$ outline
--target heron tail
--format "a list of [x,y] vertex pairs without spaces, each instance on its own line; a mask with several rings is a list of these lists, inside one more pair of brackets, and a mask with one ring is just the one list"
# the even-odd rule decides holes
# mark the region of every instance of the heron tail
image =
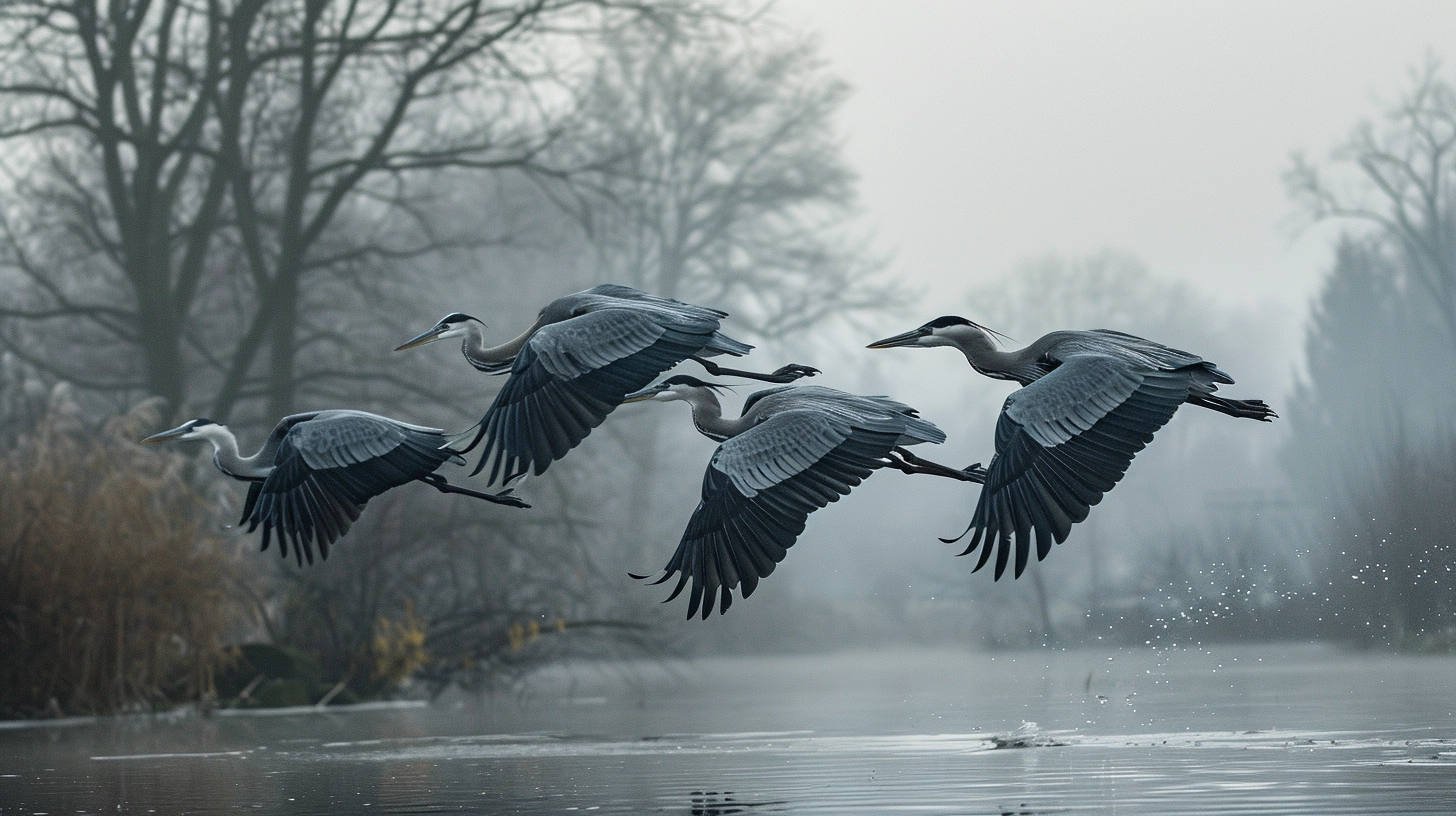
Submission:
[[917,442],[927,442],[935,444],[943,443],[946,439],[946,434],[934,424],[915,415],[905,415],[905,422],[906,427],[902,437],[908,437],[912,440],[909,444]]
[[755,347],[739,341],[725,335],[719,331],[714,331],[702,353],[711,354],[726,354],[732,356],[745,356]]

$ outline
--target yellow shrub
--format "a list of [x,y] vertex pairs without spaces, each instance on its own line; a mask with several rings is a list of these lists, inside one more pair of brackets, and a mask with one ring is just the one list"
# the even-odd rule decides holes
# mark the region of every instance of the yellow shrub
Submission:
[[424,647],[426,632],[424,621],[415,616],[412,604],[407,604],[403,619],[396,621],[381,617],[377,622],[372,643],[372,678],[378,685],[395,686],[407,679],[421,666],[428,661],[429,656]]

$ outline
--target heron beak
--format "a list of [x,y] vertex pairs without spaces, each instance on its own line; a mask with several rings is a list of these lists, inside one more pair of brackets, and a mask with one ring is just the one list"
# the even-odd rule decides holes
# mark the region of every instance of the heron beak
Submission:
[[626,395],[623,400],[623,404],[649,400],[666,390],[665,386],[659,385],[655,385]]
[[394,349],[397,352],[425,345],[434,342],[439,339],[444,332],[448,331],[449,327],[443,324],[438,324],[429,330],[420,334]]
[[930,333],[923,327],[870,343],[866,348],[871,349],[880,349],[914,345],[918,339]]
[[153,435],[140,441],[144,444],[153,444],[178,439],[191,430],[190,425],[185,425]]

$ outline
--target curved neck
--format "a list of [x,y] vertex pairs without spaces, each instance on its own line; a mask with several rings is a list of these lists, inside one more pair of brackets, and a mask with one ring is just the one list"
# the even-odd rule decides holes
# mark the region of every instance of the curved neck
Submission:
[[991,338],[980,332],[974,334],[950,337],[951,344],[962,352],[972,367],[981,374],[994,378],[1018,380],[1024,384],[1033,380],[1043,372],[1036,370],[1035,361],[1041,355],[1034,345],[1012,351],[1003,351],[997,348]]
[[225,426],[213,424],[196,428],[195,432],[210,441],[214,448],[214,461],[218,468],[228,475],[244,479],[258,479],[267,477],[273,469],[272,456],[261,451],[249,457],[242,456],[239,451],[237,441],[233,433]]
[[462,353],[473,366],[482,371],[495,372],[508,369],[525,344],[544,323],[543,318],[539,318],[524,332],[506,343],[496,346],[486,346],[483,324],[473,320],[466,323],[466,336],[462,343]]
[[727,419],[722,416],[721,404],[715,394],[706,389],[695,389],[682,398],[691,405],[695,428],[703,435],[720,442],[733,437],[748,429],[752,424],[747,418]]

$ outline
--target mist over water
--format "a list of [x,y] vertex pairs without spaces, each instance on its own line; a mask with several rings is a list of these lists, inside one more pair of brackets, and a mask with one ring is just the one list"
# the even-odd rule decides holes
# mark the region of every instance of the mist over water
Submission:
[[1179,649],[1043,649],[986,653],[904,649],[822,655],[702,659],[689,662],[580,665],[547,672],[522,695],[450,696],[426,707],[174,719],[128,718],[67,726],[43,725],[0,731],[0,805],[5,813],[457,812],[542,814],[577,813],[1116,813],[1277,814],[1447,813],[1456,795],[1456,661],[1449,657],[1349,654],[1310,644]]

